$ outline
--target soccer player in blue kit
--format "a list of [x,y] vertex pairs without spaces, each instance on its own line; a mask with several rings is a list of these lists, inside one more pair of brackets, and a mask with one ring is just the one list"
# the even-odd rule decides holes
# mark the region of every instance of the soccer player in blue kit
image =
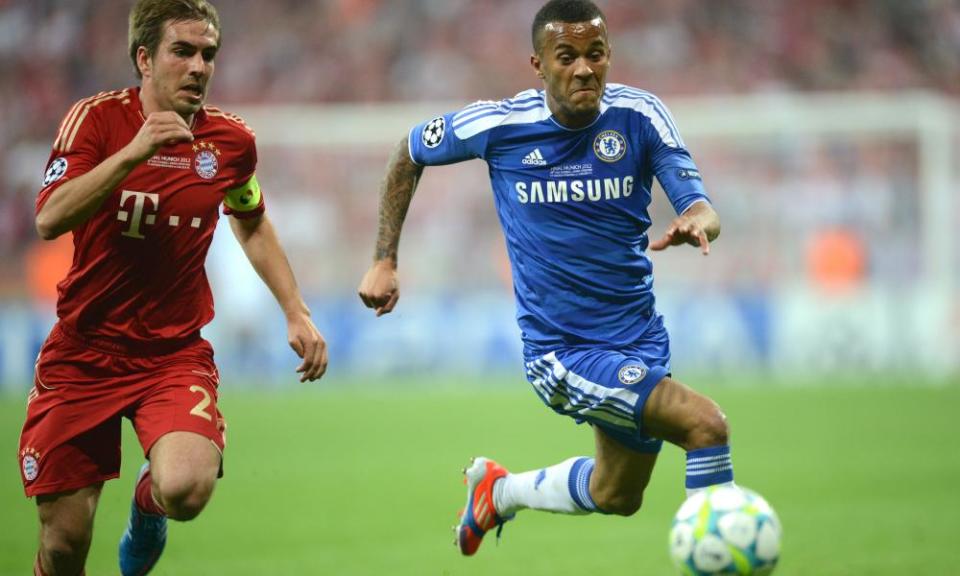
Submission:
[[[604,14],[589,0],[551,0],[538,11],[532,27],[534,53],[529,61],[544,86],[498,102],[482,101],[415,126],[391,156],[380,200],[379,230],[373,263],[358,287],[361,300],[379,316],[393,310],[399,298],[397,255],[401,227],[423,167],[480,158],[487,162],[496,206],[509,253],[528,380],[543,402],[556,412],[591,424],[595,437],[595,457],[574,457],[554,465],[513,474],[489,458],[475,458],[466,470],[467,504],[457,527],[457,542],[463,555],[475,554],[485,533],[513,518],[517,510],[532,509],[569,514],[605,513],[629,516],[638,511],[664,439],[687,451],[687,493],[733,482],[726,418],[714,402],[670,377],[668,333],[654,305],[652,264],[645,252],[689,243],[707,254],[721,227],[706,194],[700,176],[666,107],[654,94],[605,81],[612,57]],[[656,176],[678,215],[659,239],[649,241],[652,177]]]

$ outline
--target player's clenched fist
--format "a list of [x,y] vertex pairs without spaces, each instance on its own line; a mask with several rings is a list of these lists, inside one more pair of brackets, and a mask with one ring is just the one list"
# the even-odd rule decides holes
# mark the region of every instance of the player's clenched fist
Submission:
[[137,163],[145,161],[154,155],[160,147],[185,142],[193,141],[193,136],[187,123],[178,113],[171,111],[163,111],[150,114],[134,138],[128,146],[128,151],[132,159]]
[[399,287],[396,268],[392,262],[387,260],[381,260],[374,263],[365,274],[358,288],[358,293],[361,299],[366,306],[375,310],[378,317],[392,311],[399,298]]

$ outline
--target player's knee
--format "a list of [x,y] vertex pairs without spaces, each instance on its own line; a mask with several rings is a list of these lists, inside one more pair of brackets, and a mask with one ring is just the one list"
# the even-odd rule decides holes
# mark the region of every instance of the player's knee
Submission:
[[624,516],[631,516],[635,514],[640,510],[643,500],[643,493],[631,492],[619,492],[612,490],[601,490],[596,494],[592,494],[594,502],[599,509],[608,514]]
[[199,478],[186,476],[165,478],[155,486],[156,492],[168,516],[174,520],[185,521],[192,520],[198,516],[209,500],[212,494],[215,480],[211,479]]
[[69,566],[82,565],[90,546],[93,532],[86,527],[62,525],[63,526],[43,526],[41,533],[41,541],[42,553],[52,562],[53,566]]
[[729,426],[726,416],[714,402],[711,401],[699,411],[694,426],[688,435],[688,450],[724,445],[729,444]]

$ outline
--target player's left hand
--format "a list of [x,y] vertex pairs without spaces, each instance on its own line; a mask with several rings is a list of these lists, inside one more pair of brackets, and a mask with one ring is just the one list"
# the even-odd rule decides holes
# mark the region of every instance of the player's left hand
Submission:
[[702,255],[708,255],[710,251],[710,241],[719,234],[719,218],[714,210],[706,202],[698,202],[672,221],[662,237],[649,243],[649,249],[656,251],[660,251],[672,246],[687,244],[700,248]]
[[358,294],[366,307],[374,309],[377,317],[390,313],[397,304],[399,297],[399,284],[395,262],[387,259],[374,262],[365,274],[358,288]]
[[301,374],[300,382],[313,381],[321,377],[326,371],[328,360],[326,342],[313,323],[308,314],[304,313],[300,313],[288,318],[288,341],[291,347],[303,361],[297,368],[296,372]]

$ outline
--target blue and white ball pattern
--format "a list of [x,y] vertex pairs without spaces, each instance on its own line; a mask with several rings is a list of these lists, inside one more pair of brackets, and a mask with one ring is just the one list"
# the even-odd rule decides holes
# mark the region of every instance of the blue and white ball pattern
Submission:
[[757,576],[771,574],[779,558],[782,532],[778,517],[766,500],[754,491],[736,486],[710,487],[696,494],[684,502],[674,517],[669,544],[671,558],[684,576],[729,575]]

